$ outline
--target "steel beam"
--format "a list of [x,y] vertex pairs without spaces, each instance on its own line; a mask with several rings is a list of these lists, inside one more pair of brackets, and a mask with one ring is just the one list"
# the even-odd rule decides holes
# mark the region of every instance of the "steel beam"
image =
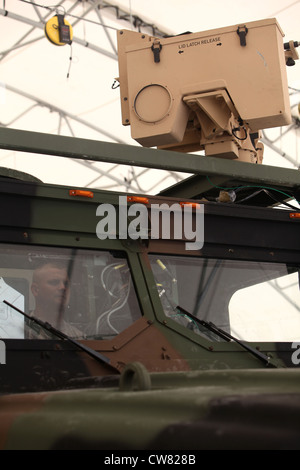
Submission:
[[[22,22],[39,29],[44,29],[44,24],[40,22],[34,21],[30,19],[25,17],[8,11],[3,9],[0,9],[0,15],[5,16],[18,21]],[[79,38],[73,38],[72,42],[76,43],[95,51],[117,61],[117,55],[97,46]]]
[[222,181],[241,181],[245,184],[249,184],[287,188],[300,191],[300,172],[296,170],[236,161],[214,157],[209,157],[156,149],[78,138],[48,134],[5,128],[0,128],[0,148],[10,150],[40,154],[51,155],[83,160],[112,163],[179,172],[212,177],[221,177]]

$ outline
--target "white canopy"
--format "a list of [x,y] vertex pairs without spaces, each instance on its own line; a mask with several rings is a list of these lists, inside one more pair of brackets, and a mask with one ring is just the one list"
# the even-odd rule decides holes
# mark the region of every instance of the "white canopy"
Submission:
[[[2,0],[0,11],[0,125],[9,127],[39,132],[54,133],[110,142],[118,142],[139,145],[130,137],[130,127],[122,127],[119,89],[114,87],[114,80],[118,75],[118,65],[116,45],[116,33],[118,29],[130,29],[160,36],[164,34],[178,34],[188,31],[197,32],[267,18],[276,18],[285,34],[285,40],[300,40],[298,21],[300,14],[300,2],[289,0],[244,1],[198,0],[154,0],[150,2],[143,0],[104,1],[98,0],[61,0],[56,6],[48,0]],[[155,193],[186,176],[178,173],[70,160],[62,158],[48,157],[0,150],[0,166],[8,167],[27,172],[46,182],[136,192]],[[300,164],[298,134],[298,107],[300,83],[300,61],[294,67],[287,67],[293,122],[291,126],[265,131],[263,140],[265,145],[264,164],[297,169]],[[73,44],[60,47],[49,42],[44,33],[44,24],[58,12],[64,14],[67,21],[73,26]]]

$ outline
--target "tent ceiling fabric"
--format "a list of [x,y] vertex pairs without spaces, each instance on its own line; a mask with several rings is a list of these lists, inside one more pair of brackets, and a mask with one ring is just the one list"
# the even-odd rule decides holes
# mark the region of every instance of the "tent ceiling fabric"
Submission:
[[[167,34],[179,34],[187,30],[195,32],[272,17],[276,17],[285,34],[285,40],[300,40],[297,20],[300,16],[300,1],[290,1],[274,0],[245,2],[212,0],[188,0],[184,2],[176,0],[154,1],[138,0],[109,2],[96,0],[62,0],[55,6],[47,0],[0,0],[0,125],[39,132],[54,133],[110,142],[116,142],[139,145],[131,139],[129,127],[122,127],[119,90],[113,86],[114,80],[118,75],[118,64],[116,46],[116,33],[118,29],[130,29],[160,36]],[[137,192],[154,193],[180,180],[184,175],[171,172],[78,161],[74,162],[66,159],[25,154],[0,150],[0,166],[14,168],[31,174],[48,183],[63,184]],[[287,68],[293,119],[293,124],[287,128],[268,130],[264,133],[265,153],[264,164],[298,169],[300,163],[298,145],[299,122],[298,110],[300,79],[300,61],[295,66]],[[44,23],[58,12],[63,12],[73,29],[73,46],[58,47],[47,40],[44,33]]]

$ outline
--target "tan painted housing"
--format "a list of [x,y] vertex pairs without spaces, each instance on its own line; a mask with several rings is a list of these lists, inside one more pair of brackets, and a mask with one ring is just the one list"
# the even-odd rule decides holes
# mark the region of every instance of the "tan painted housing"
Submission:
[[202,32],[185,34],[161,39],[127,30],[118,31],[119,76],[123,125],[131,125],[131,137],[143,146],[150,147],[170,148],[184,152],[205,150],[205,154],[260,163],[262,162],[263,146],[259,141],[259,133],[261,129],[283,126],[291,123],[291,118],[286,69],[286,59],[283,43],[283,32],[275,19],[268,19]]

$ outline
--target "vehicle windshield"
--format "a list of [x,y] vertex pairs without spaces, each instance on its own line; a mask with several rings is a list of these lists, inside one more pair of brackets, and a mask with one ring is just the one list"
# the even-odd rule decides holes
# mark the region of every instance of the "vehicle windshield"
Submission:
[[[163,256],[151,254],[150,259],[158,291],[165,315],[199,334],[203,334],[203,330],[193,321],[177,309],[178,305],[188,312],[202,320],[213,323],[237,338],[245,341],[280,342],[291,342],[300,340],[300,304],[299,265],[289,265],[282,263],[275,263],[218,259],[210,259],[187,256]],[[218,339],[210,335],[210,340]]]
[[0,338],[29,339],[54,339],[44,329],[5,303],[5,301],[30,315],[50,324],[55,328],[74,339],[111,339],[129,326],[140,317],[141,313],[135,292],[126,255],[122,252],[115,252],[48,247],[8,245],[2,244],[0,248]]

